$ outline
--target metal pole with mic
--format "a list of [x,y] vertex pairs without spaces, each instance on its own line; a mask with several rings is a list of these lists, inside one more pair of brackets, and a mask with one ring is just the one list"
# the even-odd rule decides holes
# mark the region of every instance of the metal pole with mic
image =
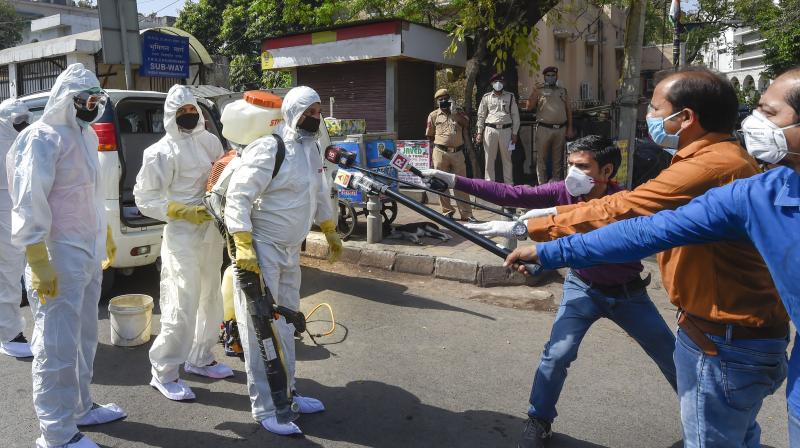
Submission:
[[[348,168],[353,168],[365,173],[377,176],[409,186],[415,187],[427,192],[446,197],[461,203],[468,204],[473,207],[485,210],[512,220],[516,219],[516,216],[503,210],[487,206],[474,202],[456,197],[447,193],[449,186],[443,180],[436,178],[430,178],[429,181],[431,189],[380,173],[355,166],[348,166]],[[407,171],[424,180],[425,177],[422,172],[411,164],[409,159],[398,152],[393,152],[385,148],[379,155],[391,161],[391,166],[400,171]]]
[[[337,173],[336,184],[345,188],[356,189],[367,194],[382,194],[409,208],[421,215],[445,227],[471,242],[504,259],[512,252],[508,249],[500,247],[492,240],[427,207],[400,193],[392,191],[389,186],[366,176],[360,172],[354,173],[341,170]],[[351,153],[340,148],[331,146],[326,151],[325,156],[327,160],[345,167],[351,167],[355,161],[355,154]],[[531,263],[522,263],[530,275],[538,275],[543,269],[540,265]]]

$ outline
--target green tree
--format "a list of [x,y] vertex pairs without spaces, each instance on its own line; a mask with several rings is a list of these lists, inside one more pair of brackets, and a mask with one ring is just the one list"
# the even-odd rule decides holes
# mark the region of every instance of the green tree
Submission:
[[[800,64],[800,28],[798,24],[800,20],[800,0],[783,0],[777,4],[767,0],[759,2],[757,7],[752,9],[753,13],[745,20],[748,25],[759,30],[761,37],[766,40],[762,45],[764,49],[766,70],[767,75],[773,78],[787,69],[792,68]],[[745,47],[738,47],[738,51],[745,51]]]
[[0,50],[12,47],[22,41],[22,33],[24,22],[21,16],[17,14],[13,6],[5,0],[0,0],[0,24],[3,24],[0,27]]

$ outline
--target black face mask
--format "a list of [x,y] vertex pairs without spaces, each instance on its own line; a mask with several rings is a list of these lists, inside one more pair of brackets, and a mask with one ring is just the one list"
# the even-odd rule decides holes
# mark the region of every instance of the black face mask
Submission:
[[92,123],[97,117],[99,110],[98,108],[92,109],[94,110],[78,109],[76,111],[76,117],[81,120],[87,123]]
[[451,106],[451,101],[449,100],[440,100],[438,104],[441,109],[449,110]]
[[23,121],[23,122],[13,124],[14,129],[18,132],[20,132],[26,128],[29,124],[27,121]]
[[199,114],[195,113],[188,113],[176,117],[176,124],[181,128],[185,130],[192,130],[196,127],[199,120]]
[[320,119],[315,117],[309,116],[304,116],[303,121],[297,125],[297,128],[307,131],[311,133],[316,133],[319,129],[321,121]]

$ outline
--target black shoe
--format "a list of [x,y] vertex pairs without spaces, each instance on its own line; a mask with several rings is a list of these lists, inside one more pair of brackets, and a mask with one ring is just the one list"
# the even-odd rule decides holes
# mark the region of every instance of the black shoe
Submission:
[[451,219],[454,217],[455,211],[447,211],[449,212],[445,212],[444,215],[445,216]]
[[546,442],[552,437],[551,423],[533,417],[529,417],[526,422],[525,428],[520,441],[517,445],[517,448],[540,448],[544,447]]
[[28,340],[24,337],[23,333],[19,333],[15,338],[8,342],[21,343],[28,343]]

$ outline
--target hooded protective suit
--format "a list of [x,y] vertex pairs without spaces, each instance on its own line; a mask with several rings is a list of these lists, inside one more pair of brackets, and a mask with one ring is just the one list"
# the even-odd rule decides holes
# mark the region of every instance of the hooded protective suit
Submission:
[[[97,343],[98,309],[102,277],[101,264],[106,256],[106,222],[97,151],[98,141],[94,130],[78,125],[73,99],[76,93],[101,86],[95,75],[80,64],[72,64],[57,77],[41,118],[20,133],[11,149],[15,164],[10,187],[13,204],[12,215],[12,243],[20,249],[44,241],[54,270],[58,279],[58,293],[41,305],[37,292],[29,287],[28,293],[35,323],[31,344],[34,357],[32,367],[34,404],[44,441],[49,446],[67,444],[78,432],[76,422],[89,414],[93,404],[89,389]],[[31,285],[31,268],[29,264],[25,273],[27,285]]]
[[[317,135],[295,128],[302,114],[313,104],[321,100],[312,88],[302,86],[290,90],[283,100],[282,111],[285,121],[275,131],[285,142],[286,154],[278,175],[272,179],[277,144],[271,136],[260,137],[243,150],[241,164],[231,177],[226,197],[225,219],[229,232],[252,232],[254,246],[263,279],[278,303],[294,310],[299,310],[299,292],[301,277],[299,262],[300,246],[314,221],[319,224],[332,218],[330,191],[323,168],[323,156],[317,142]],[[258,345],[247,310],[244,294],[237,288],[235,295],[235,307],[241,340],[244,350],[253,418],[260,422],[276,414]],[[283,345],[289,382],[294,390],[295,354],[294,327],[281,318],[277,323]]]
[[[162,263],[160,289],[161,331],[150,349],[153,377],[163,384],[178,380],[180,363],[187,362],[196,366],[205,366],[215,361],[211,349],[217,343],[219,326],[222,319],[222,299],[220,289],[220,270],[222,263],[223,241],[213,223],[209,221],[198,224],[167,216],[170,202],[194,206],[202,205],[209,173],[214,161],[223,156],[223,148],[219,139],[207,131],[201,110],[189,89],[176,84],[169,91],[164,108],[164,125],[167,135],[145,150],[141,169],[138,174],[134,190],[136,204],[144,215],[165,221],[161,252]],[[176,112],[183,105],[193,105],[200,115],[199,121],[190,133],[180,130],[176,122]]]
[[[18,134],[17,130],[13,126],[15,119],[22,116],[30,116],[28,109],[22,102],[15,99],[8,99],[0,103],[0,342],[6,342],[10,341],[23,331],[25,322],[19,305],[22,291],[21,280],[24,270],[25,263],[24,252],[11,244],[11,215],[12,201],[9,192],[6,159],[7,154]],[[13,163],[11,167],[13,172]]]

